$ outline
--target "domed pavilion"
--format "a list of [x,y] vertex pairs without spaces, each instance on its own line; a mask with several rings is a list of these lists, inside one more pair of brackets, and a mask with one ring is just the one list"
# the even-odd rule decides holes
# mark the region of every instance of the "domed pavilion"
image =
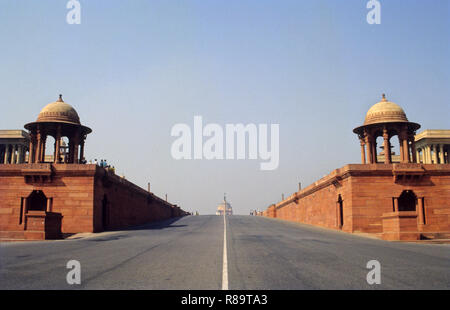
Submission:
[[361,150],[361,159],[363,164],[369,163],[372,164],[377,163],[377,144],[376,139],[381,136],[384,140],[383,144],[384,156],[384,163],[388,164],[392,163],[392,155],[390,138],[397,136],[399,140],[400,160],[401,163],[417,163],[414,137],[416,132],[420,128],[419,124],[409,121],[403,109],[398,105],[387,100],[383,93],[382,100],[371,107],[368,111],[365,118],[364,124],[354,129],[353,132],[357,134],[360,140]]
[[46,141],[48,136],[52,136],[55,140],[54,153],[53,159],[54,163],[62,163],[61,152],[61,138],[67,137],[69,142],[68,149],[68,155],[65,159],[65,163],[80,163],[84,157],[84,145],[87,134],[93,132],[90,128],[85,126],[80,123],[80,119],[75,109],[70,105],[64,102],[60,94],[59,99],[45,106],[40,112],[36,121],[25,125],[25,128],[30,131],[30,141],[28,163],[43,163],[45,160],[45,155]]

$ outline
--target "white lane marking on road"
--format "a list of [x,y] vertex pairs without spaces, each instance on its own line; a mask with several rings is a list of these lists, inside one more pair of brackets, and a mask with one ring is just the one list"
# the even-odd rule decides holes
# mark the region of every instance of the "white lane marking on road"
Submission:
[[222,290],[228,290],[228,276],[227,257],[227,236],[226,221],[226,217],[224,213],[224,234],[223,253],[223,265],[222,284]]

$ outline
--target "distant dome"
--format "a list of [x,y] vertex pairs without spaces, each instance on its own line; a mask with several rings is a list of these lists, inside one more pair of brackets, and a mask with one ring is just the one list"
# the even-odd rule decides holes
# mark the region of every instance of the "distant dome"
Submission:
[[39,114],[36,122],[60,122],[76,124],[80,125],[80,120],[78,114],[74,108],[70,105],[66,103],[62,100],[62,96],[60,95],[59,99],[55,102],[49,104],[44,107]]
[[400,106],[394,103],[387,100],[384,94],[382,100],[371,107],[368,111],[366,115],[364,125],[377,124],[375,123],[397,122],[409,122],[404,111]]
[[227,202],[222,202],[224,203],[220,203],[217,208],[216,215],[224,215],[222,214],[226,213],[226,215],[232,215],[233,213],[231,205]]

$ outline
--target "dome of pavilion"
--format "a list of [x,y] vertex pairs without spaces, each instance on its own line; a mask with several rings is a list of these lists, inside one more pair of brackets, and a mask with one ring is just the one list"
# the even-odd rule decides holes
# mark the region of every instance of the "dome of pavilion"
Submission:
[[50,103],[43,108],[39,114],[36,122],[59,122],[75,124],[80,125],[80,120],[78,114],[74,108],[70,105],[66,103],[62,100],[61,94],[57,101]]
[[[368,128],[376,128],[390,124],[392,124],[388,126],[399,125],[405,125],[410,129],[408,130],[414,131],[420,128],[420,125],[416,123],[408,121],[406,114],[402,108],[395,103],[391,102],[387,100],[384,94],[382,96],[382,100],[371,107],[366,114],[365,120],[363,125],[358,127],[353,130],[353,132],[359,135],[363,135],[365,130]],[[399,127],[396,127],[397,132]]]
[[376,123],[399,122],[409,122],[404,111],[400,106],[394,103],[387,100],[384,94],[382,100],[371,107],[368,111],[365,118],[364,125],[376,124]]

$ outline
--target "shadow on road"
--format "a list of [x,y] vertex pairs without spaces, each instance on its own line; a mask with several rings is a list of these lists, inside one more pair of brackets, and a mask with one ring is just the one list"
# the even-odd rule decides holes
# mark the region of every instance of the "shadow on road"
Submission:
[[[94,239],[91,241],[105,241],[116,240],[129,237],[126,235],[119,235],[104,237],[102,233],[122,232],[126,232],[148,230],[158,230],[170,228],[174,228],[185,227],[189,225],[177,225],[173,224],[181,219],[183,217],[176,217],[178,218],[173,218],[161,221],[148,223],[143,225],[126,227],[122,228],[110,229],[100,232],[92,234],[93,233],[89,233],[90,236],[99,237],[101,239]],[[63,233],[63,239],[70,239],[72,240],[83,239],[87,236],[77,236],[80,234],[74,233]]]
[[183,217],[176,217],[178,218],[173,218],[161,221],[148,223],[143,225],[136,226],[130,227],[124,229],[110,230],[111,231],[126,231],[145,230],[150,230],[165,229],[170,228],[185,227],[188,225],[171,225],[179,220]]

